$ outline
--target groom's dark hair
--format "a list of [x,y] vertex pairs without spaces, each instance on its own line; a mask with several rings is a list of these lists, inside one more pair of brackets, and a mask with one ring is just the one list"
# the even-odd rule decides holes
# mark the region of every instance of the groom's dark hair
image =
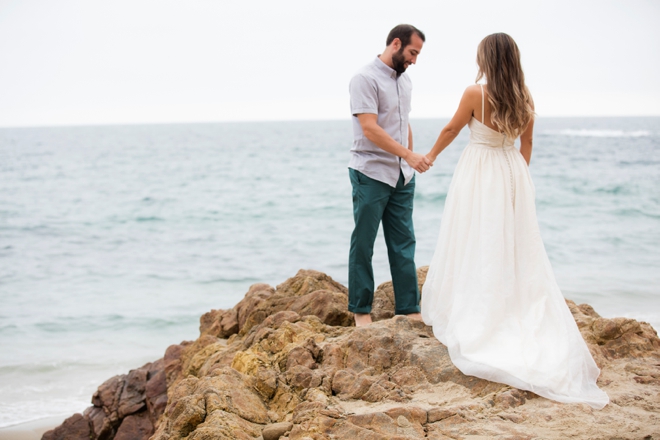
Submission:
[[402,48],[407,47],[410,43],[411,38],[414,32],[420,37],[423,42],[425,42],[425,37],[424,33],[415,27],[411,25],[405,24],[400,24],[393,28],[390,32],[387,38],[386,42],[386,46],[389,46],[396,37],[402,42]]

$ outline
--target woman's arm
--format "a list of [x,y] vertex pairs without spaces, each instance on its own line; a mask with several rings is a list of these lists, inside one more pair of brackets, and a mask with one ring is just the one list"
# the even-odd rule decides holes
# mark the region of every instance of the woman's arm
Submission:
[[478,84],[467,88],[462,97],[457,110],[450,122],[443,128],[438,138],[430,152],[426,156],[433,162],[442,151],[452,142],[462,129],[470,120],[477,106],[481,101],[481,90]]
[[[533,134],[534,118],[529,123],[529,124],[525,131],[521,134],[520,139],[521,142],[520,151],[528,166],[529,166],[531,160],[533,141]],[[532,99],[531,104],[532,110],[534,110],[534,103]]]
[[520,147],[520,152],[529,166],[532,152],[533,138],[533,132],[534,120],[532,119],[529,124],[524,133],[521,134],[520,139],[521,144]]

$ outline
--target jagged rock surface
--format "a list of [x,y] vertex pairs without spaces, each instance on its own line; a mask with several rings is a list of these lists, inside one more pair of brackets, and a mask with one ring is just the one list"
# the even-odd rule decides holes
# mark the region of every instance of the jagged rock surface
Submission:
[[[566,301],[602,373],[598,384],[610,395],[611,403],[599,412],[583,404],[561,404],[510,387],[464,375],[451,364],[446,348],[433,337],[431,329],[420,322],[393,315],[393,295],[391,282],[378,287],[374,301],[373,325],[360,328],[352,327],[352,314],[347,311],[346,288],[320,272],[302,271],[276,288],[262,284],[253,285],[242,301],[230,310],[213,310],[200,318],[200,338],[169,347],[163,359],[107,381],[93,397],[94,406],[46,434],[43,439],[181,439],[192,440],[217,439],[447,439],[474,438],[533,439],[539,438],[616,439],[660,438],[660,340],[651,325],[626,318],[605,319],[588,306]],[[426,267],[417,271],[421,284],[425,278]]]
[[165,409],[167,402],[167,389],[165,377],[165,365],[162,358],[154,363],[149,363],[138,369],[132,370],[127,374],[112,377],[102,384],[92,397],[93,406],[86,409],[83,414],[74,414],[58,427],[45,433],[41,440],[104,440],[108,439],[127,440],[148,439],[154,432],[154,427]]

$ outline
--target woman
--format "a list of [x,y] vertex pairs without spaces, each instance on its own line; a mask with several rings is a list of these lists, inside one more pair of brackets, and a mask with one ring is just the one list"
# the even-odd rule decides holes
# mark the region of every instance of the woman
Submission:
[[[426,325],[432,325],[435,336],[448,347],[452,361],[464,374],[510,385],[561,402],[583,402],[600,409],[608,403],[608,396],[595,385],[600,371],[593,360],[555,280],[540,234],[535,209],[535,191],[528,168],[531,157],[534,116],[533,101],[525,83],[517,44],[506,33],[488,35],[478,46],[477,61],[479,69],[477,82],[485,76],[487,85],[472,85],[466,89],[455,115],[443,130],[427,157],[433,162],[467,123],[471,131],[470,140],[458,163],[448,192],[437,246],[422,292],[421,312]],[[514,147],[514,140],[520,136],[520,151]]]

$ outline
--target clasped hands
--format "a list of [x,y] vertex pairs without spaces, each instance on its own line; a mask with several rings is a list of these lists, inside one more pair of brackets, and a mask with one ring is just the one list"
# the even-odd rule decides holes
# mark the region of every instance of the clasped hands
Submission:
[[418,154],[410,151],[405,158],[406,162],[415,170],[420,173],[423,173],[429,170],[433,165],[434,161],[427,155]]

